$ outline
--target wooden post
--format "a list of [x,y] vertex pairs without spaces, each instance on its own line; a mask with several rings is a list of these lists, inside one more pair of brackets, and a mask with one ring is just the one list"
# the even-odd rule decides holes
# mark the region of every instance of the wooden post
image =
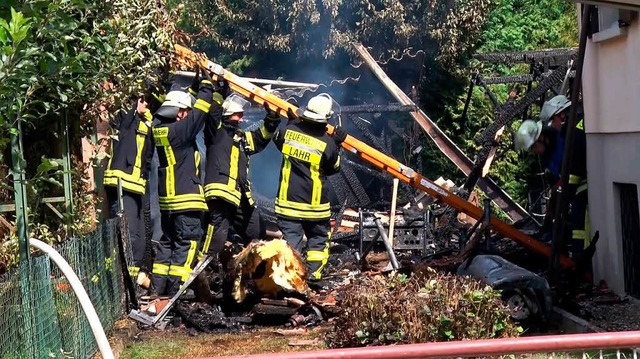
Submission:
[[391,210],[389,224],[389,241],[393,249],[394,243],[394,236],[395,218],[397,202],[397,195],[399,182],[399,178],[393,178],[393,189],[391,205]]
[[[417,109],[409,113],[441,151],[444,154],[467,176],[472,172],[474,165],[473,161],[442,131],[437,126],[423,111]],[[487,196],[493,200],[514,222],[528,217],[527,212],[518,204],[492,180],[488,177],[479,180],[478,185]],[[354,47],[366,64],[387,89],[394,98],[403,105],[416,105],[388,76],[380,67],[362,44],[358,43],[353,43]]]

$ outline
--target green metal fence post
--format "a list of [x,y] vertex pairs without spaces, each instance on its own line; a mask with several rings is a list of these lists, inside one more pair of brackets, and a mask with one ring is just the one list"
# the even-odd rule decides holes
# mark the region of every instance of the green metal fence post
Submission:
[[63,131],[62,129],[63,139],[63,182],[64,188],[65,204],[68,221],[71,221],[71,216],[74,210],[73,207],[73,191],[72,186],[71,163],[70,143],[69,134],[68,115],[66,110],[64,116]]
[[11,170],[14,182],[14,189],[17,234],[19,239],[20,277],[20,283],[22,303],[24,318],[24,333],[23,344],[29,357],[35,357],[35,353],[33,343],[33,326],[31,305],[30,276],[30,259],[28,221],[28,209],[25,168],[26,164],[23,154],[23,150],[21,124],[21,119],[18,118],[16,126],[11,131],[11,146],[12,166]]

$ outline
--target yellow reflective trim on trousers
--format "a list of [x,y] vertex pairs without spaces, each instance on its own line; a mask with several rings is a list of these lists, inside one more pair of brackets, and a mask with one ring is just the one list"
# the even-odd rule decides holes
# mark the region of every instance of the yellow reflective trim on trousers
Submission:
[[[325,248],[323,251],[307,251],[307,262],[315,262],[322,261],[321,265],[316,271],[311,274],[317,280],[321,279],[322,273],[324,268],[328,262],[329,254],[329,243],[327,240]],[[329,234],[330,236],[330,231]]]
[[340,155],[338,155],[337,159],[334,165],[334,169],[335,169],[339,168],[341,159]]
[[281,180],[278,198],[281,201],[287,201],[287,196],[289,184],[291,168],[291,163],[287,155],[284,155],[283,160],[283,164],[281,172]]
[[312,190],[311,205],[315,206],[320,205],[322,192],[322,181],[320,180],[319,165],[315,164],[310,164],[310,171],[312,182]]
[[249,149],[251,152],[255,151],[255,146],[252,133],[248,131],[245,131],[244,133]]
[[187,258],[185,262],[185,267],[187,267],[191,268],[194,259],[197,252],[197,249],[198,241],[192,240],[191,242],[191,246],[188,252]]
[[236,146],[231,146],[230,161],[229,178],[227,186],[231,188],[235,189],[237,184],[238,170],[239,154],[239,150]]
[[569,182],[569,184],[579,184],[581,179],[581,177],[576,175],[570,175]]
[[206,113],[208,113],[210,109],[211,105],[211,104],[202,99],[197,99],[196,102],[193,107],[197,109],[201,110]]
[[324,251],[307,251],[307,260],[310,261],[322,261],[328,258],[328,253]]
[[186,281],[190,274],[192,273],[192,269],[190,268],[183,267],[179,266],[171,266],[171,268],[168,275],[180,278],[182,282]]
[[205,237],[205,241],[203,245],[202,251],[203,253],[207,253],[215,231],[215,226],[209,224],[207,228],[207,232]]
[[152,272],[153,274],[164,275],[168,275],[169,271],[169,265],[154,263]]

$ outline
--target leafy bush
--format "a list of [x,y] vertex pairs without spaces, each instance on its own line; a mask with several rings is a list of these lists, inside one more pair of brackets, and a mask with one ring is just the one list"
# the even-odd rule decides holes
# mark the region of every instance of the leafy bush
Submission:
[[490,338],[515,337],[522,329],[511,323],[508,308],[502,303],[499,292],[475,280],[448,274],[441,274],[429,269],[409,277],[404,275],[365,277],[340,291],[342,312],[335,322],[332,331],[328,336],[329,347],[351,347],[367,345],[379,345]]

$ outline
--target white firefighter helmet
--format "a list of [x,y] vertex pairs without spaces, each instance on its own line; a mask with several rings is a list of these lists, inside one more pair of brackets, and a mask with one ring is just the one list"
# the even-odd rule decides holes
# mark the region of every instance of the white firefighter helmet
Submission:
[[529,150],[532,145],[537,141],[541,133],[542,129],[542,122],[538,121],[538,122],[531,120],[524,120],[518,129],[514,137],[514,143],[516,151],[524,151]]
[[240,95],[232,94],[226,98],[222,105],[223,112],[223,116],[230,116],[236,113],[243,113],[245,110],[245,106],[249,105],[248,101],[239,96]]
[[328,93],[323,93],[318,95],[311,98],[308,102],[307,106],[300,107],[297,114],[302,118],[314,122],[327,123],[329,118],[333,115],[333,109],[332,111],[334,101]]
[[553,116],[561,112],[571,106],[571,102],[566,96],[562,95],[557,95],[544,103],[541,110],[540,115],[540,119],[543,123],[547,123]]
[[192,97],[189,93],[182,91],[170,91],[166,96],[162,106],[171,106],[180,108],[184,109],[185,108],[192,108]]
[[163,103],[157,111],[156,115],[169,119],[175,119],[178,113],[178,109],[188,109],[192,108],[192,98],[193,96],[186,92],[182,91],[174,90],[176,91],[170,91],[166,96]]

